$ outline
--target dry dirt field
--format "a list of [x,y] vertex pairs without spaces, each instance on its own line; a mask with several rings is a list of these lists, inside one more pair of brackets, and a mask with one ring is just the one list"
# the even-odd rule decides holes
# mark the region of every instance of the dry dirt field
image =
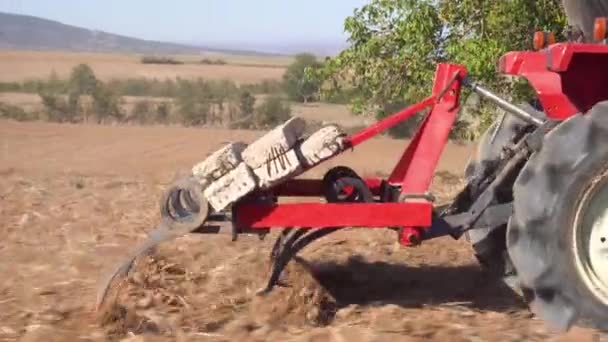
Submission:
[[[67,77],[73,67],[81,63],[87,63],[92,67],[97,77],[103,80],[131,78],[155,78],[159,79],[172,78],[202,78],[212,80],[228,79],[240,83],[257,83],[266,79],[271,80],[280,79],[284,72],[285,61],[278,57],[270,57],[266,60],[262,57],[246,57],[240,56],[230,57],[222,56],[229,64],[221,65],[186,64],[182,65],[153,65],[140,63],[140,56],[133,55],[57,52],[0,50],[0,81],[22,81],[28,79],[47,79],[53,69],[61,79]],[[185,56],[186,60],[191,60],[193,56]]]
[[[485,341],[597,341],[592,332],[580,328],[560,337],[534,318],[511,292],[491,281],[480,271],[465,240],[439,239],[412,249],[397,247],[394,233],[382,230],[346,230],[318,241],[302,253],[312,273],[294,262],[289,270],[289,287],[279,288],[264,299],[254,295],[264,282],[272,236],[263,241],[248,237],[233,243],[228,236],[188,236],[163,245],[151,256],[140,260],[119,295],[114,310],[101,317],[94,312],[96,290],[101,278],[157,223],[157,198],[177,172],[185,171],[227,140],[252,141],[260,132],[151,127],[112,127],[0,121],[0,275],[0,341],[101,341],[125,339],[131,341]],[[363,175],[386,174],[404,147],[404,141],[376,139],[304,175],[318,178],[329,166],[350,165]],[[444,154],[432,189],[444,201],[462,185],[458,177],[472,148],[450,144]]]

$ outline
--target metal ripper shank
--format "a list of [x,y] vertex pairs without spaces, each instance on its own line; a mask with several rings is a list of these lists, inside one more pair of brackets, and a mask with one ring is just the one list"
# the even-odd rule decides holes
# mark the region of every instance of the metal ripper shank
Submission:
[[207,219],[209,212],[209,206],[202,193],[203,190],[200,184],[190,177],[187,177],[174,182],[165,192],[161,199],[160,207],[161,215],[161,221],[157,228],[150,232],[147,239],[132,252],[128,259],[123,262],[105,279],[98,293],[96,306],[98,310],[103,304],[111,285],[116,278],[120,278],[126,276],[132,267],[136,259],[149,251],[160,243],[182,236],[195,230],[203,225]]

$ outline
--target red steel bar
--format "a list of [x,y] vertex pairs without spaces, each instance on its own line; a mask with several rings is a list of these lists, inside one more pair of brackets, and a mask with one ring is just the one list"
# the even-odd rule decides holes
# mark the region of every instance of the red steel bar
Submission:
[[350,144],[353,147],[367,140],[392,127],[412,116],[424,109],[434,104],[435,100],[435,96],[431,96],[414,105],[408,107],[384,119],[379,121],[372,125],[358,132],[353,134],[346,139]]
[[446,144],[458,112],[458,102],[461,85],[461,79],[455,78],[456,73],[463,78],[466,74],[466,70],[462,65],[444,63],[437,66],[435,76],[435,82],[433,88],[433,97],[441,96],[419,127],[415,135],[389,177],[389,184],[402,184],[402,193],[423,193],[428,191],[432,177],[442,152]]
[[410,203],[350,203],[346,204],[324,203],[302,203],[271,205],[259,204],[240,204],[234,217],[237,227],[257,228],[280,227],[308,227],[312,228],[345,227],[383,228],[397,226],[431,226],[432,204],[428,202],[414,202]]

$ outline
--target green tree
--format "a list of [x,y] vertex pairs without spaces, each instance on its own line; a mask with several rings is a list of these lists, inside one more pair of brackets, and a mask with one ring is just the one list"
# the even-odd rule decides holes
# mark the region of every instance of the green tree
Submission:
[[123,118],[123,114],[120,108],[120,97],[109,88],[100,83],[91,95],[93,113],[98,123],[100,123],[111,119],[119,121]]
[[[349,37],[350,46],[338,55],[327,60],[323,67],[309,77],[323,81],[322,96],[331,98],[338,92],[346,90],[354,94],[351,104],[355,112],[374,115],[382,117],[388,114],[385,109],[393,103],[414,103],[429,95],[436,63],[447,61],[463,64],[467,67],[471,76],[504,95],[520,101],[531,94],[525,82],[508,80],[495,73],[498,58],[507,51],[531,48],[531,37],[535,30],[553,31],[560,38],[566,23],[561,6],[561,0],[507,0],[371,0],[369,4],[355,10],[352,16],[346,19],[344,27]],[[478,110],[479,120],[483,121],[482,128],[491,121],[492,117],[487,110]]]
[[80,64],[72,69],[69,81],[69,88],[70,93],[75,93],[81,95],[92,95],[95,90],[98,86],[99,82],[96,77],[91,67],[86,64]]
[[312,100],[314,95],[318,92],[320,83],[319,81],[313,78],[307,77],[307,73],[313,72],[321,67],[321,64],[314,55],[306,53],[302,53],[295,56],[294,62],[290,65],[288,67],[283,77],[287,94],[290,100],[307,103]]

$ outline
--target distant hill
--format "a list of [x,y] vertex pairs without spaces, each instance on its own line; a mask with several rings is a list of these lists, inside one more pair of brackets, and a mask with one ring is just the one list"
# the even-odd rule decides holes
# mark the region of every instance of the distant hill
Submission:
[[145,40],[63,24],[59,22],[32,16],[4,13],[0,12],[0,48],[7,49],[52,50],[62,50],[88,52],[121,52],[151,54],[195,54],[203,52],[216,52],[236,54],[255,54],[264,55],[265,53],[249,51],[241,51],[218,49],[182,44]]

